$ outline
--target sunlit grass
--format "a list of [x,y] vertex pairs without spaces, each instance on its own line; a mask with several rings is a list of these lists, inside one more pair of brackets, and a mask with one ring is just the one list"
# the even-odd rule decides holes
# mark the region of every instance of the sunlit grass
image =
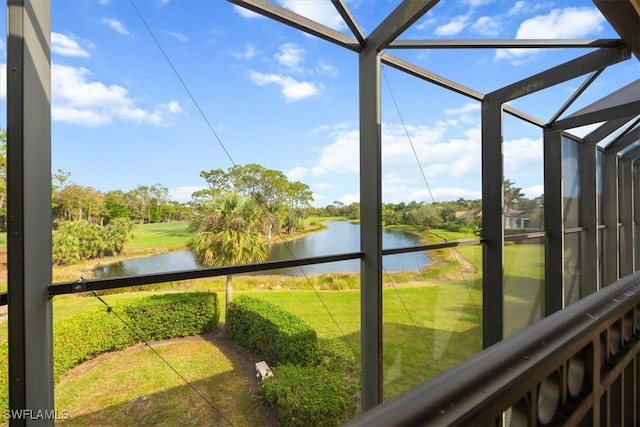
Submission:
[[188,230],[189,222],[183,221],[172,221],[170,222],[143,224],[137,224],[134,229],[133,234],[133,239],[128,242],[125,246],[125,250],[129,250],[139,248],[165,248],[169,250],[179,249],[184,247],[193,233]]
[[71,418],[64,424],[83,426],[110,425],[152,425],[165,426],[188,425],[229,425],[226,418],[235,426],[249,426],[260,425],[260,418],[256,404],[252,397],[246,376],[220,348],[201,338],[194,338],[172,343],[154,344],[153,348],[174,368],[184,376],[194,388],[210,402],[212,407],[189,386],[168,366],[148,348],[138,345],[125,351],[103,356],[74,370],[57,384],[55,391],[55,406],[59,411],[68,410]]
[[[403,392],[480,351],[482,344],[482,293],[481,288],[482,246],[461,246],[427,252],[434,264],[418,272],[383,273],[383,366],[384,398],[388,399]],[[235,295],[246,294],[267,300],[301,317],[315,329],[321,341],[342,340],[360,359],[360,276],[353,273],[334,273],[322,275],[298,276],[264,276],[242,275],[234,277]],[[59,409],[79,408],[74,423],[92,425],[104,423],[118,412],[136,413],[135,419],[142,423],[156,423],[158,418],[151,419],[149,413],[155,411],[176,422],[165,408],[170,407],[172,399],[188,400],[182,386],[160,383],[152,376],[147,379],[149,359],[133,354],[138,351],[126,350],[119,358],[121,367],[100,368],[87,379],[60,383],[56,389],[57,398],[55,406]],[[544,247],[540,244],[507,244],[505,248],[505,324],[510,328],[507,334],[517,331],[535,319],[543,297],[541,285],[544,275]],[[208,291],[223,292],[225,284],[224,277],[219,277],[140,287],[140,291],[104,295],[109,303],[142,297],[154,292],[189,291]],[[71,317],[102,304],[96,298],[76,295],[54,298],[54,321]],[[458,240],[478,237],[462,233],[431,231],[423,233],[426,241]],[[146,396],[151,395],[159,405],[151,407],[134,392],[122,390],[121,382],[125,383],[130,375],[145,381],[128,382]],[[205,383],[211,379],[206,375],[198,377],[197,361],[193,366],[185,365],[186,373],[194,369],[195,381]],[[99,384],[108,391],[99,405],[98,398],[86,403],[98,391],[93,384]],[[239,396],[236,405],[252,403],[251,396]],[[228,378],[228,371],[221,372],[216,369],[212,375],[218,379]],[[0,326],[0,340],[6,341],[6,322]],[[198,360],[198,353],[208,354],[209,350],[198,347],[191,356]],[[115,382],[103,381],[102,375],[108,375]],[[221,322],[225,317],[225,309],[221,306]],[[117,400],[108,400],[108,394],[116,395]],[[185,414],[191,414],[192,407],[186,407]],[[235,421],[235,425],[250,425]],[[71,389],[61,393],[62,387]]]

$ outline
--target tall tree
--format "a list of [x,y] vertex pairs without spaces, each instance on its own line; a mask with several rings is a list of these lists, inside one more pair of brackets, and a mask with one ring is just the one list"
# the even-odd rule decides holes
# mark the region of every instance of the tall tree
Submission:
[[[186,246],[194,256],[197,265],[201,267],[226,266],[244,264],[264,261],[267,257],[267,248],[255,230],[260,217],[255,205],[251,200],[235,193],[224,193],[217,197],[206,213],[197,217],[191,224],[191,229],[195,233]],[[226,275],[226,302],[227,306],[232,302],[232,275]]]
[[517,203],[524,195],[519,187],[515,187],[515,182],[513,182],[509,179],[503,179],[504,205],[504,213],[506,214],[514,210]]

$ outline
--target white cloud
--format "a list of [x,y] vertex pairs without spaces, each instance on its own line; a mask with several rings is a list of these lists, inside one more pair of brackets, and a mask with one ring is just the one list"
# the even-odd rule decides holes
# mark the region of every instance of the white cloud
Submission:
[[472,30],[482,35],[487,36],[496,37],[499,33],[501,28],[501,24],[497,18],[493,17],[486,16],[482,16],[471,26]]
[[105,5],[110,4],[110,0],[99,0],[99,4],[101,5]]
[[294,168],[287,172],[286,174],[287,178],[291,181],[300,181],[307,175],[309,171],[307,168],[301,167],[294,167]]
[[481,108],[481,104],[478,102],[467,102],[463,107],[455,109],[446,109],[445,108],[444,113],[448,115],[454,115],[465,114],[473,112],[479,112]]
[[591,34],[597,33],[603,30],[604,17],[594,8],[584,7],[580,8],[553,9],[548,15],[540,15],[525,21],[521,24],[517,32],[516,38],[520,39],[539,38],[551,39],[562,38],[578,38],[585,37]]
[[351,203],[355,203],[360,201],[360,199],[359,194],[346,194],[341,197],[340,197],[338,201],[339,201],[346,205],[350,205]]
[[333,142],[320,150],[320,158],[317,164],[312,170],[314,175],[323,175],[329,173],[357,173],[359,170],[359,163],[358,159],[359,153],[359,131],[355,130],[337,130],[329,135]]
[[436,28],[435,33],[439,36],[452,36],[456,35],[462,31],[465,27],[468,21],[469,17],[467,16],[459,16],[454,18],[449,22]]
[[107,25],[117,32],[124,35],[129,35],[130,33],[122,22],[116,19],[107,18],[103,18],[102,17],[101,22]]
[[320,60],[319,59],[316,69],[317,73],[322,75],[326,75],[330,77],[337,77],[339,74],[338,69],[334,66],[330,64],[328,64]]
[[236,52],[233,56],[239,59],[250,59],[257,55],[261,53],[255,46],[251,44],[247,44],[245,47],[244,51],[237,53]]
[[519,0],[514,5],[508,12],[508,16],[513,16],[517,15],[528,14],[536,12],[540,10],[548,9],[551,5],[551,3],[539,2],[534,2]]
[[465,0],[465,3],[469,4],[472,7],[476,7],[492,3],[495,0]]
[[[604,18],[597,9],[588,7],[576,8],[570,7],[563,9],[554,9],[546,15],[539,15],[524,21],[517,30],[516,39],[567,39],[582,38],[602,32],[603,28]],[[519,65],[539,53],[540,49],[499,49],[493,59],[498,60],[504,59],[509,60],[515,65]]]
[[329,183],[316,183],[318,184],[314,184],[313,187],[322,190],[332,188],[334,186]]
[[303,99],[320,95],[324,91],[324,87],[320,83],[306,82],[300,82],[290,77],[277,74],[266,74],[251,70],[247,73],[247,77],[255,84],[259,86],[274,84],[281,87],[281,94],[286,102],[295,102]]
[[148,123],[156,125],[164,125],[174,115],[180,112],[181,108],[178,102],[172,101],[166,104],[161,104],[152,109],[144,109],[137,106],[124,87],[114,84],[109,86],[97,81],[90,81],[90,73],[88,69],[82,67],[78,68],[64,65],[52,64],[52,118],[57,121],[61,121],[89,126],[97,126],[109,123],[116,119],[141,123]]
[[278,52],[274,56],[277,62],[286,67],[291,71],[298,72],[302,72],[302,65],[304,61],[305,50],[297,45],[293,43],[286,43],[278,47]]
[[542,175],[543,145],[541,139],[521,138],[519,139],[509,140],[504,142],[504,175],[508,178],[518,175],[523,169],[538,164],[540,165],[540,172]]
[[76,40],[74,40],[73,35],[67,36],[69,35],[53,32],[51,34],[51,49],[54,53],[65,56],[80,57],[90,57],[90,54],[80,46]]
[[476,102],[467,102],[463,107],[456,109],[445,109],[444,113],[449,116],[453,115],[458,116],[457,119],[448,120],[442,124],[449,126],[455,126],[460,122],[472,125],[479,123],[480,119],[480,103]]
[[283,7],[317,22],[336,30],[342,30],[347,28],[342,18],[330,1],[310,1],[288,0],[280,0],[280,3]]
[[[409,143],[403,126],[383,124],[382,148],[383,162],[383,192],[389,197],[402,196],[406,201],[409,195],[426,187],[420,168],[422,168],[427,179],[444,182],[480,173],[480,131],[475,126],[462,133],[462,138],[445,139],[446,128],[423,126],[406,126],[414,148]],[[342,174],[357,174],[359,170],[359,132],[354,129],[337,129],[328,133],[327,137],[333,142],[321,148],[317,163],[312,169],[313,175],[320,176]],[[418,166],[414,149],[420,162]]]
[[246,18],[250,19],[263,18],[263,16],[257,13],[243,7],[234,4],[233,7],[236,12],[243,17]]
[[193,193],[207,188],[206,186],[182,186],[169,189],[169,193],[171,200],[177,201],[182,203],[190,201]]
[[544,185],[539,184],[541,185],[535,185],[525,188],[521,189],[526,198],[533,199],[543,195],[544,191]]
[[178,41],[182,42],[186,42],[190,39],[187,36],[179,32],[174,32],[168,31],[167,33],[172,36],[176,38]]

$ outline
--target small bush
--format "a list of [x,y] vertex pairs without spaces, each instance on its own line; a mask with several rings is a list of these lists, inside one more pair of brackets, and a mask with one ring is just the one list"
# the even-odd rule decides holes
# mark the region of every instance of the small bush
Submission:
[[123,349],[137,342],[132,333],[126,329],[118,318],[113,313],[108,313],[103,309],[95,309],[70,318],[54,323],[53,343],[54,351],[54,381],[58,380],[66,371],[83,362],[91,359],[105,352]]
[[286,364],[273,368],[274,375],[261,382],[260,387],[266,401],[275,406],[277,414],[284,426],[290,427],[303,426],[307,427],[318,426],[326,427],[340,425],[352,418],[356,410],[355,386],[349,384],[345,376],[324,366],[311,367]]
[[294,363],[304,365],[318,362],[318,349],[316,332],[301,319],[271,303],[258,299],[245,296],[240,296],[233,301],[228,308],[226,315],[226,329],[229,336],[240,344],[252,350],[262,352],[269,363],[274,364]]
[[122,307],[123,313],[132,321],[141,336],[145,341],[197,335],[214,329],[219,321],[219,315],[217,295],[213,293],[187,293],[183,294],[168,294],[151,296]]
[[[112,306],[115,313],[108,313],[103,309],[97,309],[54,323],[54,377],[56,381],[64,372],[81,363],[105,352],[123,349],[143,340],[147,341],[200,334],[214,329],[217,325],[219,318],[217,295],[213,293],[183,293],[152,296],[140,299],[136,302]],[[128,327],[123,324],[122,320],[127,323]]]

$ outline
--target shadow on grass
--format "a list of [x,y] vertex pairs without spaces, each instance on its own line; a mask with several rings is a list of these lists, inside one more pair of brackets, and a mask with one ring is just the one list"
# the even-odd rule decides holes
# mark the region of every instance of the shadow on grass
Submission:
[[384,395],[385,400],[396,396],[448,369],[480,351],[482,344],[481,325],[459,332],[400,324],[384,323],[383,373]]
[[[387,322],[383,323],[383,392],[385,401],[412,388],[481,351],[482,345],[481,325],[478,321],[475,326],[459,331],[396,323]],[[359,351],[360,333],[352,333],[344,337],[358,353],[355,357],[359,373],[360,356]],[[471,316],[476,320],[475,311],[471,308],[463,316]]]
[[505,282],[504,323],[504,334],[505,338],[511,336],[539,320],[544,316],[544,281],[540,279],[520,276],[509,276]]
[[[62,422],[66,425],[81,426],[112,425],[144,425],[173,426],[177,425],[212,426],[251,426],[255,425],[276,426],[275,419],[266,406],[255,398],[258,385],[255,375],[255,363],[262,358],[239,347],[225,336],[223,329],[200,336],[206,341],[217,348],[230,363],[233,369],[218,374],[204,377],[190,382],[191,386],[184,383],[178,386],[169,387],[151,394],[139,394],[135,398],[85,413],[71,410],[70,419]],[[77,406],[82,407],[84,401],[89,405],[94,396],[84,395],[77,398]],[[151,343],[152,347],[158,348],[164,345],[180,345],[180,340],[171,340],[167,342]],[[131,378],[131,383],[127,391],[130,395],[137,378]],[[181,372],[182,376],[189,377],[190,372]],[[101,390],[100,394],[108,394],[110,390]],[[102,365],[98,364],[92,370],[99,370]],[[156,369],[172,369],[165,365]],[[176,375],[176,382],[183,381]]]
[[[228,372],[195,381],[191,385],[212,404],[211,406],[190,387],[186,385],[175,387],[153,394],[139,396],[135,399],[122,403],[106,407],[94,412],[77,415],[71,411],[69,420],[61,422],[66,425],[79,426],[90,426],[107,425],[111,426],[140,425],[170,426],[181,425],[193,425],[228,426],[255,425],[256,421],[246,419],[244,405],[253,405],[252,399],[249,395],[243,396],[239,395],[235,392],[230,393],[224,386],[237,380],[232,372]],[[90,395],[84,398],[91,399]]]

